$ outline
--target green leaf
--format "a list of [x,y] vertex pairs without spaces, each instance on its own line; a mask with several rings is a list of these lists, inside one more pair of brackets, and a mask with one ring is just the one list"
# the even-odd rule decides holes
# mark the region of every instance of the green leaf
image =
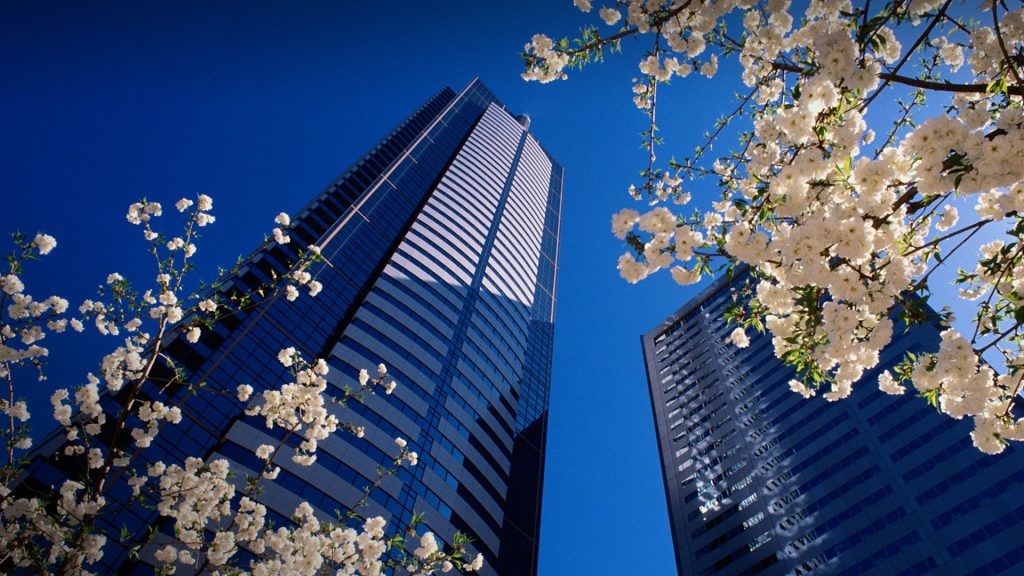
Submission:
[[940,391],[937,387],[936,389],[934,389],[919,393],[919,396],[925,398],[928,404],[932,406],[938,410],[940,407],[939,399]]
[[837,169],[841,175],[845,177],[849,177],[852,173],[852,157],[848,155],[841,164],[837,164]]
[[987,84],[986,89],[986,93],[993,94],[1005,94],[1007,91],[1007,85],[1006,81],[1004,77],[1000,77],[993,80]]

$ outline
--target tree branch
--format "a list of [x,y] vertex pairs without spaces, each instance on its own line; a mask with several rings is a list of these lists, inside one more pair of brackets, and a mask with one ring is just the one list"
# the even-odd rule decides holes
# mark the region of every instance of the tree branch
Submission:
[[[903,56],[897,64],[888,74],[895,76],[919,47],[927,38],[943,16],[953,0],[947,0],[932,19],[928,26],[911,47]],[[892,79],[884,79],[882,85],[872,93],[872,95],[866,99],[860,104],[860,108],[865,109],[874,101],[883,90],[891,84]]]
[[[987,84],[955,84],[951,82],[926,80],[884,72],[877,75],[880,79],[920,88],[945,92],[960,93],[972,93],[983,94],[987,93]],[[783,62],[777,61],[772,63],[772,69],[789,71],[800,74],[807,74],[807,70],[797,66]],[[1024,96],[1024,86],[1007,86],[1007,94],[1019,96]]]

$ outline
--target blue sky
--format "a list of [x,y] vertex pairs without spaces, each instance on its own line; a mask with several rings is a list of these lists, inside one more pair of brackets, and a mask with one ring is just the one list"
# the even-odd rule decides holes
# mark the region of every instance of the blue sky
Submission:
[[[630,77],[636,73],[636,58],[619,58],[550,86],[522,82],[519,52],[534,32],[572,33],[583,20],[569,2],[455,3],[294,3],[226,2],[3,3],[0,16],[0,174],[4,186],[0,230],[47,231],[58,238],[59,248],[29,271],[29,290],[40,295],[58,292],[80,302],[110,272],[152,274],[138,230],[122,219],[128,204],[143,196],[170,204],[182,195],[211,194],[218,219],[200,244],[201,263],[209,270],[253,249],[279,211],[295,211],[443,84],[458,89],[477,74],[515,111],[531,114],[534,134],[566,167],[554,368],[542,531],[541,574],[669,574],[674,564],[639,337],[685,301],[689,294],[664,275],[633,287],[618,279],[614,261],[623,248],[610,233],[609,215],[628,203],[625,191],[644,161],[638,141],[644,118],[630,105]],[[109,342],[70,336],[51,340],[55,362],[62,357],[61,385],[77,384]],[[698,136],[711,119],[698,109],[682,109],[665,123]],[[705,81],[671,87],[681,95],[719,98]],[[48,414],[45,403],[35,410],[39,417]]]
[[[614,261],[624,248],[609,232],[609,215],[630,203],[624,192],[646,162],[639,136],[645,120],[630,104],[630,78],[637,74],[638,45],[627,41],[627,54],[548,86],[522,82],[519,52],[533,33],[570,34],[585,20],[568,1],[484,2],[453,1],[444,3],[130,2],[6,2],[0,13],[0,176],[3,188],[0,230],[46,231],[57,237],[60,246],[27,275],[29,292],[42,296],[57,292],[79,302],[111,272],[150,275],[140,231],[123,220],[127,205],[143,196],[169,204],[181,196],[212,195],[218,220],[200,244],[200,263],[207,271],[250,251],[271,227],[275,213],[295,211],[442,85],[458,89],[478,74],[513,111],[529,113],[534,134],[566,168],[555,350],[541,552],[541,574],[670,574],[674,564],[639,338],[698,290],[680,288],[664,273],[633,287],[619,280]],[[733,86],[693,77],[661,91],[660,124],[681,153],[689,152],[732,97]],[[52,385],[76,385],[108,342],[68,336],[49,341],[62,368]]]

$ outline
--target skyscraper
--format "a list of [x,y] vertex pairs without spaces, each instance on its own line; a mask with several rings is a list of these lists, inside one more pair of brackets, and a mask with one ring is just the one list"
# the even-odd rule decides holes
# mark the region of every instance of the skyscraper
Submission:
[[723,310],[732,300],[732,289],[750,277],[742,273],[733,278],[722,277],[644,337],[642,343],[658,439],[678,572],[686,576],[749,574],[910,575],[924,574],[965,575],[1017,574],[1024,565],[1024,546],[1018,537],[1024,527],[1024,505],[1018,495],[1024,484],[1024,453],[1012,446],[999,456],[987,456],[972,446],[969,423],[950,420],[911,392],[894,397],[878,391],[877,374],[899,362],[905,353],[937,350],[940,329],[934,325],[896,326],[893,342],[883,351],[879,366],[865,375],[850,398],[831,404],[818,397],[807,400],[789,390],[787,383],[795,375],[775,358],[770,335],[750,334],[750,346],[741,350],[724,340],[731,329],[723,318]]
[[[417,512],[440,540],[450,543],[457,529],[473,538],[471,551],[485,554],[484,574],[533,574],[536,570],[551,355],[563,169],[529,133],[529,117],[515,116],[476,78],[457,94],[447,88],[439,92],[292,218],[289,244],[272,243],[252,254],[221,292],[247,292],[288,269],[302,246],[318,245],[326,262],[312,270],[324,289],[316,298],[268,298],[240,314],[224,316],[193,345],[181,337],[168,346],[169,354],[197,381],[216,389],[234,390],[239,382],[270,390],[289,379],[275,359],[279,350],[292,345],[306,357],[327,359],[330,386],[356,388],[359,369],[385,363],[398,385],[393,394],[369,396],[364,403],[351,402],[338,413],[339,420],[366,427],[363,440],[341,432],[321,442],[315,465],[297,466],[288,458],[298,439],[276,460],[282,467],[278,480],[259,496],[277,524],[285,523],[303,499],[329,517],[355,503],[397,451],[392,439],[402,436],[419,455],[419,465],[403,469],[372,492],[364,515],[383,515],[393,530],[403,530]],[[198,395],[169,390],[183,404],[184,421],[161,432],[150,452],[171,461],[190,455],[227,458],[241,476],[261,469],[254,448],[279,440],[229,395]],[[153,513],[132,506],[108,521],[110,531],[144,535],[141,528],[154,523]],[[31,464],[31,481],[48,487],[68,472],[60,461],[40,456]],[[103,561],[109,570],[146,572],[146,566],[124,567],[133,541],[108,544]],[[112,407],[120,400],[112,395],[102,400]]]

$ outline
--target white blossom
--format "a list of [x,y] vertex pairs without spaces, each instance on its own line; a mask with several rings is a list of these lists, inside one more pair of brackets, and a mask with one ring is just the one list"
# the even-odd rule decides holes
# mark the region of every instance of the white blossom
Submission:
[[905,393],[905,388],[895,381],[890,371],[883,371],[879,377],[879,389],[887,394],[898,395]]
[[236,391],[236,395],[240,402],[244,402],[248,401],[251,396],[253,392],[253,387],[248,384],[238,384]]
[[13,295],[21,293],[24,289],[24,285],[20,279],[15,274],[9,274],[2,277],[0,281],[0,285],[5,293],[9,295]]
[[421,560],[426,560],[437,552],[439,548],[433,533],[427,532],[420,537],[420,546],[414,550],[414,555]]
[[954,206],[948,205],[944,209],[940,220],[936,225],[936,229],[940,231],[944,231],[949,229],[956,225],[958,218],[958,211]]
[[57,241],[50,235],[40,233],[35,236],[34,242],[38,249],[40,255],[44,255],[48,254],[57,245]]
[[614,235],[620,239],[625,239],[628,232],[632,231],[636,222],[640,219],[640,214],[636,210],[628,209],[623,209],[612,217],[612,228]]
[[745,348],[749,346],[749,339],[742,327],[738,327],[730,333],[728,340],[739,348]]
[[478,571],[483,567],[483,562],[484,560],[483,555],[478,553],[470,563],[464,567],[464,570],[473,572]]
[[621,19],[621,13],[617,10],[613,8],[602,7],[599,11],[599,15],[607,25],[612,26],[619,22]]
[[789,386],[791,390],[800,394],[804,397],[807,398],[811,397],[815,395],[815,390],[808,387],[802,382],[794,379],[789,381]]

